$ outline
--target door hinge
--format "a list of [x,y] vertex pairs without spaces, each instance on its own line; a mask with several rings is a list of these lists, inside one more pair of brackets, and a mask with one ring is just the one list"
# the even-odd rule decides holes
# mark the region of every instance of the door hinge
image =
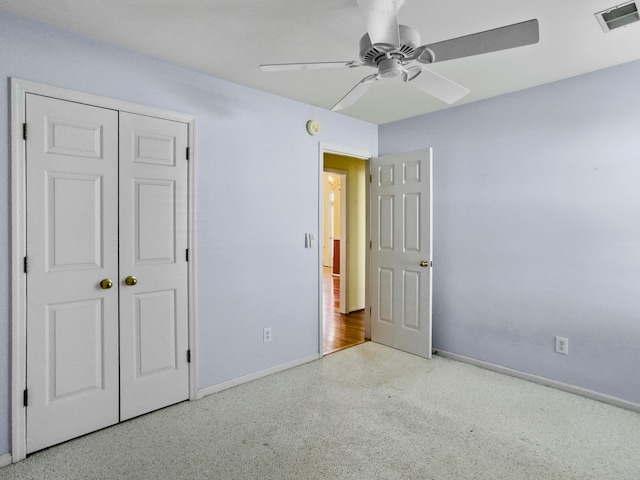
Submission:
[[26,388],[23,393],[23,403],[24,407],[28,407],[28,391]]
[[186,249],[186,260],[188,263],[189,259],[189,249]]
[[187,363],[191,363],[191,350],[189,350],[191,349],[187,350]]
[[23,123],[23,138],[26,142],[27,138],[27,123]]
[[190,148],[188,147],[186,147],[186,160],[190,160]]
[[372,249],[372,241],[368,242],[370,243],[369,248]]
[[370,174],[370,183],[372,183],[372,174]]
[[23,261],[24,267],[24,273],[27,274],[28,272],[28,258],[29,257],[25,256]]

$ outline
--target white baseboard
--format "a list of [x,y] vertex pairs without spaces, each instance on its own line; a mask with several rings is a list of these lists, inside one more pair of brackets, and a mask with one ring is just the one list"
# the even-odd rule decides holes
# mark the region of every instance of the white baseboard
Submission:
[[10,453],[6,453],[8,454],[0,455],[0,467],[3,467],[11,464],[12,462],[12,456]]
[[358,312],[356,311],[364,310],[365,308],[365,306],[360,306],[356,305],[358,306],[349,308],[349,313]]
[[437,350],[436,354],[443,357],[469,364],[485,369],[504,374],[560,390],[619,407],[640,413],[640,404],[579,387],[527,373],[505,367],[469,357],[439,350]]
[[257,379],[276,373],[320,359],[320,354],[315,354],[300,359],[263,370],[234,379],[204,388],[198,389],[196,398],[200,399],[207,396]]

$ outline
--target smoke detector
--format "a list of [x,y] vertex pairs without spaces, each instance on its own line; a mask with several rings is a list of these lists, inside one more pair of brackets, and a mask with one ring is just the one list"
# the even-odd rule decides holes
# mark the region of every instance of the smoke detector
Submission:
[[640,19],[635,1],[631,1],[602,11],[595,14],[597,20],[605,33],[617,28],[625,26],[631,23],[636,22]]

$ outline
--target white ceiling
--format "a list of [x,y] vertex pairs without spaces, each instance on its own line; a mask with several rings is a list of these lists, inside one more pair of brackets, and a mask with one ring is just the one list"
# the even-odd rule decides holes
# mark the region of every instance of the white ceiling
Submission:
[[[328,109],[362,78],[375,72],[369,68],[264,73],[257,68],[263,63],[358,60],[358,41],[366,30],[355,0],[0,0],[0,8],[231,81]],[[640,58],[640,22],[604,34],[593,14],[616,5],[616,0],[429,0],[406,0],[399,13],[399,23],[410,25],[421,33],[423,45],[536,18],[540,25],[540,43],[531,46],[433,64],[429,68],[470,89],[471,93],[454,105],[471,102],[635,60]],[[354,106],[340,113],[376,124],[381,124],[441,109],[449,106],[393,79],[376,83]]]

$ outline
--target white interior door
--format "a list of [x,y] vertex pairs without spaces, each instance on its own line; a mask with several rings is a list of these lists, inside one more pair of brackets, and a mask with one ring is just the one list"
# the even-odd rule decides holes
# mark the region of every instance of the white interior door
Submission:
[[[187,267],[187,162],[186,153],[188,133],[187,124],[122,112],[120,116],[120,289],[121,421],[189,398],[189,383],[187,356],[188,344]],[[127,284],[127,277],[135,277],[136,285]]]
[[109,208],[109,202],[117,198],[118,152],[118,112],[29,94],[26,98],[26,113],[29,130],[27,144],[27,246],[28,264],[27,287],[27,378],[28,398],[27,421],[27,452],[31,452],[118,422],[118,287],[102,289],[101,280],[110,279],[115,285],[118,274],[118,214],[116,208]]
[[431,302],[432,280],[431,270],[432,250],[431,226],[432,222],[431,195],[431,149],[376,158],[371,160],[371,230],[372,234],[371,275],[371,340],[430,359],[432,351]]

